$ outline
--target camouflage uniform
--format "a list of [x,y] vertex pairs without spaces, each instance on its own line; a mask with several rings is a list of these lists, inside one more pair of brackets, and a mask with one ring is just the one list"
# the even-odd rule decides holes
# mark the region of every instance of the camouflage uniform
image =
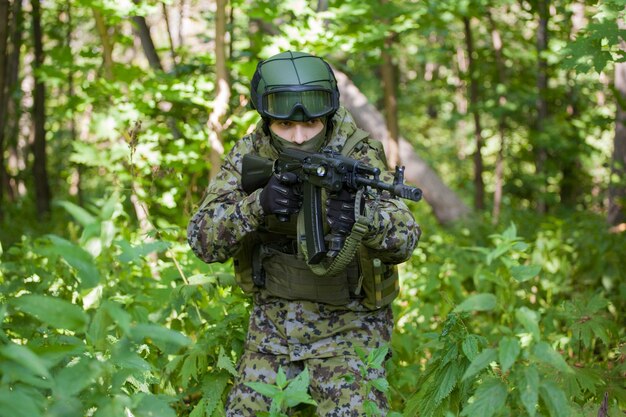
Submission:
[[[274,384],[279,364],[288,372],[288,376],[296,376],[306,365],[311,375],[310,393],[318,403],[318,414],[325,416],[362,416],[361,378],[356,346],[368,351],[389,342],[393,326],[393,318],[390,306],[370,311],[357,300],[351,300],[347,305],[336,306],[310,301],[292,301],[270,296],[263,288],[254,294],[254,302],[244,353],[239,364],[239,377],[230,393],[227,409],[227,416],[253,416],[269,409],[270,400],[244,386],[245,382],[258,381]],[[225,262],[237,252],[244,236],[257,230],[264,222],[264,215],[259,201],[260,189],[248,195],[241,188],[241,164],[243,155],[251,153],[275,160],[279,154],[259,124],[254,132],[238,142],[226,158],[217,176],[210,185],[198,212],[191,219],[188,229],[188,240],[195,254],[206,262]],[[405,204],[383,192],[369,233],[361,243],[377,251],[377,256],[385,263],[401,263],[409,258],[419,238],[419,228]],[[339,152],[348,138],[356,132],[356,126],[350,114],[342,106],[333,117],[334,130],[326,146]],[[385,158],[375,147],[367,145],[355,148],[350,156],[374,166],[385,169]],[[385,396],[377,392],[368,394],[383,410],[387,408]],[[384,377],[384,370],[372,372],[371,378]],[[348,384],[342,376],[352,375],[356,378]],[[367,200],[366,205],[374,204]]]

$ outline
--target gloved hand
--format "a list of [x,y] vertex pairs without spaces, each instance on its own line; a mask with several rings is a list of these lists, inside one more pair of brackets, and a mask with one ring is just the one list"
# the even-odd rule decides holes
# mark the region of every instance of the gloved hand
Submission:
[[327,220],[333,232],[348,235],[352,229],[355,222],[355,194],[353,194],[347,190],[343,189],[336,193],[330,195],[327,201],[326,210]]
[[260,199],[260,203],[264,211],[265,215],[275,214],[281,216],[288,216],[292,214],[298,213],[302,204],[302,195],[296,190],[294,186],[297,182],[297,178],[295,174],[291,173],[284,173],[279,175],[272,175],[268,182],[261,192]]

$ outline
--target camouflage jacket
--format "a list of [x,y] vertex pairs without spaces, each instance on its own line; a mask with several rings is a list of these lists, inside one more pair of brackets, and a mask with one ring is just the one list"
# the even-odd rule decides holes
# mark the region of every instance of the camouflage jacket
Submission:
[[[246,348],[258,352],[289,356],[293,360],[328,357],[343,354],[354,354],[353,348],[357,346],[368,349],[389,341],[393,324],[390,306],[376,311],[369,311],[355,299],[345,306],[333,306],[307,301],[291,301],[269,296],[261,291],[255,294],[254,310],[251,316]],[[198,211],[192,218],[188,227],[188,241],[194,253],[205,262],[224,262],[233,256],[240,247],[241,241],[247,234],[256,232],[264,223],[264,214],[259,201],[261,188],[248,195],[241,187],[242,157],[250,152],[271,159],[277,159],[278,153],[259,124],[254,131],[237,142],[225,159],[217,176],[210,184]],[[361,243],[376,251],[381,261],[389,263],[401,263],[409,258],[419,238],[420,230],[411,213],[403,202],[383,192],[377,205],[371,230]],[[333,118],[334,130],[326,146],[340,153],[346,141],[357,129],[351,115],[342,106]],[[379,151],[380,147],[366,146],[357,147],[349,156],[379,168],[384,172],[386,168],[385,155]],[[384,173],[380,178],[388,182],[393,181],[390,173]],[[372,201],[365,201],[372,208]]]
[[[261,188],[248,195],[241,187],[242,158],[245,154],[252,153],[271,159],[278,158],[278,152],[271,144],[269,136],[265,135],[259,124],[254,132],[240,140],[232,149],[226,158],[218,174],[208,187],[205,197],[197,213],[192,217],[188,229],[188,240],[193,252],[206,263],[226,261],[236,253],[244,236],[249,233],[254,233],[264,220],[264,214],[259,201]],[[381,203],[375,213],[373,231],[363,242],[367,247],[377,250],[381,260],[390,263],[402,263],[410,257],[419,237],[419,228],[405,204],[398,199],[392,198],[386,193],[381,193]],[[342,107],[334,117],[334,130],[327,147],[340,152],[345,142],[357,129],[351,115]],[[354,150],[350,156],[381,169],[381,180],[392,181],[391,173],[385,172],[386,166],[385,156],[374,147],[364,146]]]

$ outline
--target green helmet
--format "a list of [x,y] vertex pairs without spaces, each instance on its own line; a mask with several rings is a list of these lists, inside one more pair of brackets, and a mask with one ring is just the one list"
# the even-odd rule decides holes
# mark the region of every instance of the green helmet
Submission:
[[334,74],[329,65],[321,58],[305,53],[288,51],[271,57],[266,60],[259,62],[251,82],[251,97],[252,105],[264,119],[306,121],[317,118],[332,117],[339,107],[339,92]]

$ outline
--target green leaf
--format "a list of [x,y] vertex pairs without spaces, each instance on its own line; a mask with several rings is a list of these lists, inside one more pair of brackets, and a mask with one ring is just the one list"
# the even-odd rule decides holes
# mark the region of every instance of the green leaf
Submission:
[[464,374],[462,380],[470,378],[478,373],[488,366],[491,362],[495,361],[497,357],[497,353],[495,349],[487,348],[482,351],[471,363]]
[[20,297],[12,300],[9,302],[20,310],[55,328],[65,329],[85,333],[88,321],[88,317],[81,307],[70,303],[64,300],[46,296],[38,295],[24,295]]
[[502,233],[502,237],[507,241],[513,241],[517,239],[517,230],[516,225],[512,222],[506,230]]
[[79,393],[90,385],[96,383],[102,369],[97,361],[93,361],[83,357],[78,361],[69,364],[55,375],[55,390],[58,396],[73,396]]
[[0,388],[0,417],[41,417],[43,408],[43,398],[39,395],[32,395],[35,394],[39,394],[17,387],[12,389],[4,388]]
[[463,340],[462,345],[462,349],[466,357],[471,361],[478,355],[479,349],[479,342],[478,344],[479,339],[476,335],[470,334]]
[[453,311],[459,313],[459,312],[480,311],[487,311],[492,310],[496,307],[497,299],[495,295],[488,293],[483,293],[479,294],[475,294],[469,297],[456,307]]
[[118,395],[113,397],[109,397],[99,398],[96,414],[95,412],[94,417],[117,417],[124,416],[126,413],[125,409],[130,406],[130,398],[127,396]]
[[129,334],[131,329],[131,322],[132,320],[130,314],[123,309],[118,303],[113,301],[108,300],[103,303],[102,308],[124,333],[125,334]]
[[386,378],[378,378],[371,381],[372,386],[378,390],[384,393],[388,392],[390,386],[389,383]]
[[56,204],[62,207],[77,221],[84,227],[85,227],[96,222],[98,219],[83,208],[70,202],[66,201],[57,201]]
[[503,373],[506,373],[515,362],[521,350],[520,344],[518,339],[514,337],[503,337],[500,342],[499,347],[499,360]]
[[308,368],[305,367],[305,369],[297,375],[294,379],[290,381],[285,391],[295,392],[296,391],[307,392],[309,386],[310,380]]
[[11,343],[0,348],[0,353],[7,358],[12,360],[29,370],[35,375],[46,378],[51,378],[50,374],[45,364],[38,356],[25,346],[18,345],[14,343]]
[[363,405],[364,416],[369,417],[380,416],[381,412],[376,403],[370,400],[365,400],[365,401]]
[[574,372],[560,354],[553,349],[548,343],[544,342],[540,342],[534,347],[533,352],[537,359],[543,362],[552,366],[558,370],[567,373],[574,373]]
[[571,415],[568,400],[564,392],[552,381],[543,381],[539,389],[539,393],[542,400],[549,412],[551,417],[567,417]]
[[123,339],[122,341],[117,343],[113,351],[112,358],[116,366],[124,370],[137,371],[141,373],[152,371],[152,365],[129,347],[128,339]]
[[284,391],[279,391],[272,399],[270,406],[270,412],[269,417],[288,417],[282,411],[284,407]]
[[389,349],[387,345],[383,345],[371,351],[368,356],[366,365],[372,369],[380,369],[388,353]]
[[205,417],[205,407],[207,402],[204,398],[198,402],[189,415],[189,417]]
[[122,254],[118,256],[120,261],[126,263],[134,262],[140,258],[154,252],[161,252],[167,250],[170,246],[170,242],[158,241],[143,243],[136,246],[131,246],[128,242],[121,240],[123,241],[116,241],[122,250]]
[[434,403],[437,405],[443,400],[448,397],[456,385],[463,371],[463,369],[458,362],[451,362],[446,364],[443,369],[438,370],[435,377],[431,383],[438,385],[434,398]]
[[213,285],[216,283],[216,279],[215,275],[201,274],[197,274],[192,276],[188,277],[188,281],[189,285],[206,285],[210,284]]
[[131,329],[131,333],[134,338],[139,339],[147,338],[150,339],[162,349],[167,350],[165,345],[173,345],[178,348],[191,345],[191,340],[179,332],[154,324],[138,324]]
[[[217,364],[218,368],[223,369],[227,371],[232,375],[236,377],[239,375],[232,361],[225,353],[223,347],[220,347]],[[280,371],[282,368],[279,371],[280,374]]]
[[533,278],[538,275],[541,270],[541,265],[517,265],[519,266],[514,266],[510,268],[511,275],[519,282],[524,282],[529,280]]
[[122,201],[120,198],[119,192],[115,191],[111,195],[102,208],[100,214],[100,218],[104,220],[112,220],[114,216],[116,208]]
[[525,369],[522,375],[519,393],[520,399],[527,411],[530,417],[535,417],[537,410],[539,385],[540,381],[539,374],[536,368],[531,365]]
[[136,395],[140,398],[139,402],[132,410],[134,417],[176,417],[176,413],[169,405],[170,401],[174,403],[175,399],[162,395],[155,395],[144,393]]
[[265,383],[259,382],[246,382],[245,385],[257,392],[269,398],[273,398],[282,391],[276,386]]
[[287,380],[286,375],[282,367],[283,366],[280,366],[277,375],[276,380],[276,384],[279,388],[283,389],[285,388],[287,384]]
[[207,416],[211,416],[223,410],[223,406],[220,407],[222,398],[225,390],[227,388],[230,377],[224,372],[220,371],[219,374],[213,373],[207,374],[203,380],[202,389],[203,398],[207,401],[205,409]]
[[517,309],[515,313],[517,319],[523,326],[527,331],[533,335],[534,340],[538,341],[541,339],[539,325],[539,320],[538,313],[525,307],[520,307],[522,308]]
[[506,386],[499,380],[491,378],[489,379],[479,386],[474,395],[474,401],[463,408],[461,416],[480,417],[491,417],[500,411],[504,406],[508,395]]
[[96,266],[92,255],[80,247],[69,241],[54,235],[46,235],[52,244],[47,250],[61,257],[67,263],[76,270],[77,276],[83,289],[89,289],[94,287],[99,284],[101,278],[98,270]]
[[317,403],[307,392],[297,391],[284,391],[284,397],[283,399],[287,407],[294,407],[300,404],[304,404],[317,405]]
[[190,379],[197,379],[199,369],[198,368],[198,362],[201,356],[207,354],[204,352],[202,352],[197,349],[193,349],[185,358],[182,366],[180,370],[180,375],[182,382],[183,387],[185,388],[188,386]]

